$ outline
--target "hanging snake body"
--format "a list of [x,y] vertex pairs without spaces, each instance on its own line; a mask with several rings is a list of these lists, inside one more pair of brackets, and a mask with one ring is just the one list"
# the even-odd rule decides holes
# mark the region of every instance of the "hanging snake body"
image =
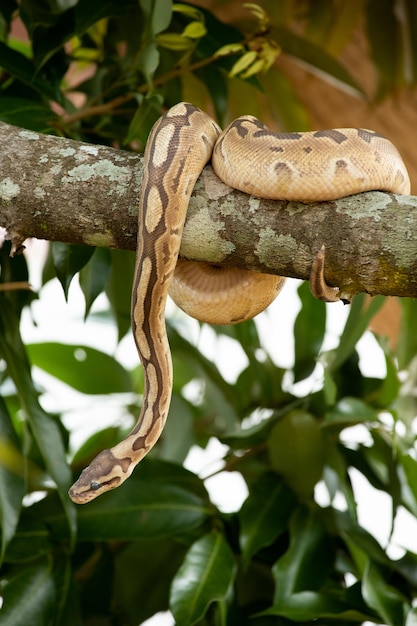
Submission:
[[[217,175],[227,184],[244,192],[267,198],[307,202],[334,199],[363,191],[375,189],[407,194],[411,188],[407,171],[395,147],[378,133],[362,129],[337,129],[304,133],[274,133],[251,115],[234,120],[223,133],[210,117],[193,105],[180,102],[157,121],[147,142],[139,207],[137,258],[132,296],[132,329],[144,372],[144,389],[143,404],[137,423],[125,439],[112,448],[101,452],[81,474],[69,491],[72,500],[80,505],[120,485],[130,476],[134,468],[156,443],[167,419],[172,389],[172,364],[164,317],[168,291],[181,308],[201,321],[220,324],[236,323],[253,317],[269,305],[279,292],[285,278],[243,270],[217,268],[204,263],[192,263],[177,259],[189,200],[196,181],[210,158]],[[335,300],[334,289],[326,285],[324,278],[324,253],[322,249],[313,264],[311,285],[316,296],[325,300]]]

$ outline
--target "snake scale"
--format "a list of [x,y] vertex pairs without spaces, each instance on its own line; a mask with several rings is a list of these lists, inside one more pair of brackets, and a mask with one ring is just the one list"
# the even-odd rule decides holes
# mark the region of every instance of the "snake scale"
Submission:
[[[306,202],[331,200],[368,190],[384,190],[407,195],[410,190],[409,176],[396,147],[378,133],[362,129],[336,129],[302,133],[274,133],[253,116],[244,116],[231,123],[223,132],[209,116],[192,104],[179,103],[164,114],[155,124],[147,142],[139,206],[137,255],[132,298],[132,329],[144,373],[144,393],[141,411],[133,430],[117,445],[98,454],[70,489],[69,494],[74,503],[86,503],[99,495],[120,485],[130,476],[134,468],[156,443],[164,427],[170,405],[172,385],[172,363],[164,319],[166,300],[169,292],[182,309],[200,320],[219,324],[236,323],[254,317],[276,297],[285,279],[281,277],[235,269],[221,269],[202,263],[192,263],[177,259],[189,200],[196,181],[210,158],[215,173],[226,184],[247,193],[266,198]],[[338,300],[335,290],[324,281],[324,252],[323,248],[313,261],[310,285],[315,296],[325,300]]]

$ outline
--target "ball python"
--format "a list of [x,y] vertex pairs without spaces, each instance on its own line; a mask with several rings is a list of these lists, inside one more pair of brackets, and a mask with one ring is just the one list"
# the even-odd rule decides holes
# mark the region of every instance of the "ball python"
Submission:
[[[189,200],[196,181],[210,158],[215,173],[226,184],[247,193],[266,198],[307,202],[331,200],[352,194],[375,189],[407,194],[411,188],[407,171],[395,147],[378,133],[362,129],[336,129],[302,133],[276,133],[252,116],[241,117],[231,123],[223,132],[207,114],[190,103],[179,103],[164,114],[153,127],[146,146],[139,206],[137,255],[132,296],[132,328],[138,352],[144,371],[144,390],[143,403],[137,422],[125,439],[112,448],[99,453],[70,489],[69,494],[74,503],[85,503],[122,484],[131,474],[134,468],[156,443],[164,427],[170,405],[172,385],[172,363],[164,316],[168,291],[182,309],[202,321],[219,324],[237,323],[253,317],[271,303],[283,286],[283,277],[236,269],[223,269],[204,263],[193,263],[177,259]],[[323,247],[314,259],[310,284],[314,295],[323,300],[337,300],[337,288],[329,287],[324,278],[324,251]]]

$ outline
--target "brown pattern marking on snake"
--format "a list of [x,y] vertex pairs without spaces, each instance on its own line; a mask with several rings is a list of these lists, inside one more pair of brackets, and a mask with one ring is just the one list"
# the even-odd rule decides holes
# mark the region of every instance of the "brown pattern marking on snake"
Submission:
[[243,119],[247,120],[245,119],[247,118],[238,118],[233,122],[229,125],[230,130],[236,130],[237,133],[239,137],[243,139],[248,135],[249,131],[249,130],[243,123]]
[[[241,116],[229,125],[228,132],[235,129],[239,137],[244,138],[250,133],[254,138],[271,137],[274,139],[285,140],[298,140],[303,136],[298,132],[275,132],[270,129],[258,119],[253,116]],[[248,129],[248,124],[255,129],[257,130]]]
[[346,171],[348,168],[348,164],[345,160],[341,159],[338,159],[336,162],[336,170],[342,171],[340,170],[342,170]]
[[372,139],[377,138],[385,139],[385,137],[379,133],[365,129],[357,129],[358,137],[367,143],[371,143]]
[[330,129],[328,130],[322,130],[313,132],[313,137],[317,138],[321,138],[330,139],[336,143],[336,144],[340,144],[348,140],[348,136],[336,129]]
[[277,162],[274,166],[274,168],[275,172],[279,175],[285,175],[291,177],[292,177],[293,173],[290,167],[284,162]]

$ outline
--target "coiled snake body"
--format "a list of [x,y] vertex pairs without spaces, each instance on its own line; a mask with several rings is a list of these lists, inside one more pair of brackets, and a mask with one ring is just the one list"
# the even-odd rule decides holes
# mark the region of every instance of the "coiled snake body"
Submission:
[[[86,503],[104,492],[119,486],[129,477],[135,467],[154,445],[162,432],[169,409],[172,385],[172,365],[164,318],[166,299],[169,291],[179,306],[202,321],[220,324],[235,323],[254,317],[276,297],[285,279],[281,277],[234,269],[213,268],[207,264],[177,261],[188,204],[195,183],[210,157],[215,172],[226,184],[245,192],[267,198],[307,202],[334,199],[368,190],[376,189],[408,194],[410,189],[408,174],[396,149],[388,140],[371,131],[360,129],[337,129],[305,133],[274,133],[255,118],[247,116],[236,119],[223,133],[209,116],[191,104],[180,103],[168,111],[153,127],[147,144],[139,208],[137,259],[132,296],[132,327],[138,351],[144,370],[145,385],[142,409],[136,424],[127,437],[111,449],[102,451],[81,474],[68,493],[75,503]],[[326,285],[323,273],[324,253],[320,251],[312,267],[311,290],[319,299],[336,300],[335,289]]]

